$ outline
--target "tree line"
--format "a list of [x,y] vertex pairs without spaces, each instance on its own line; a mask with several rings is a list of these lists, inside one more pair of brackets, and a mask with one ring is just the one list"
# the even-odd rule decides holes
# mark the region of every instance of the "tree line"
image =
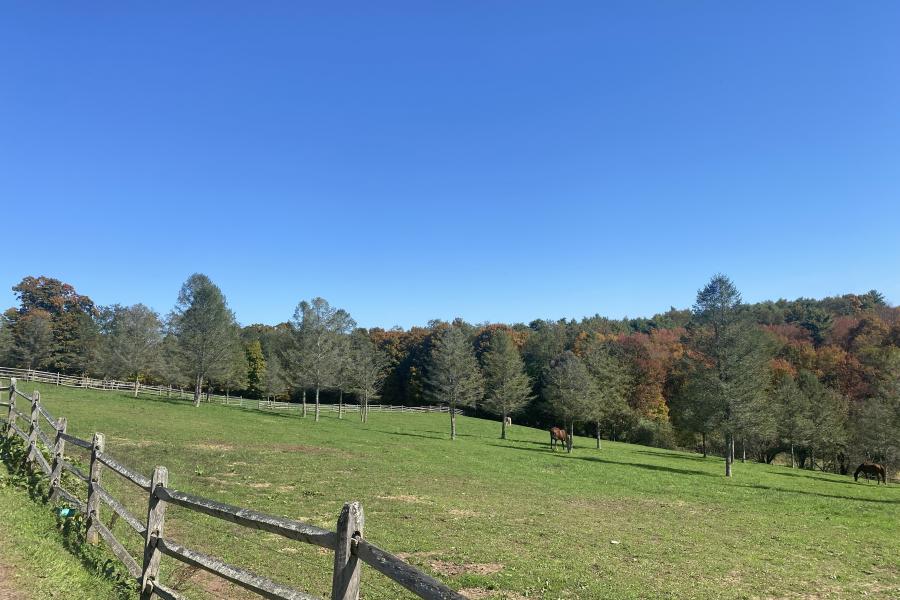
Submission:
[[[164,317],[145,306],[98,306],[68,284],[46,277],[26,277],[13,288],[20,305],[7,310],[0,321],[0,358],[5,365],[192,388],[196,406],[210,390],[298,402],[318,420],[323,399],[343,405],[346,398],[358,403],[363,421],[371,400],[406,405],[440,403],[475,414],[501,417],[500,437],[507,436],[506,417],[534,426],[563,425],[570,434],[591,434],[600,449],[603,438],[666,447],[689,448],[722,456],[729,476],[736,460],[783,461],[791,466],[846,473],[854,463],[869,458],[895,467],[900,461],[900,309],[889,306],[878,291],[825,298],[744,303],[732,280],[717,274],[700,290],[691,309],[673,309],[650,318],[610,319],[597,315],[579,320],[536,320],[526,324],[471,324],[459,319],[406,329],[359,328],[349,313],[319,298],[299,302],[291,319],[276,325],[239,326],[221,290],[205,275],[194,274],[183,284],[172,311]],[[456,437],[456,410],[450,410],[450,436]]]

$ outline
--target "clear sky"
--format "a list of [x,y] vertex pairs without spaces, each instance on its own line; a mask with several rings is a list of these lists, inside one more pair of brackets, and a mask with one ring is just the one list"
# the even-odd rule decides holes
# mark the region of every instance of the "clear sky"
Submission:
[[897,2],[515,2],[266,2],[74,3],[4,2],[0,22],[0,205],[4,222],[0,263],[0,308],[15,303],[10,288],[24,276],[44,274],[66,280],[100,304],[144,302],[163,313],[170,311],[182,282],[193,272],[204,272],[220,285],[241,323],[286,321],[299,300],[321,295],[368,326],[425,324],[431,318],[510,322],[591,315],[638,316],[690,305],[697,290],[717,270],[729,274],[749,301],[881,290],[893,304],[900,302],[900,10]]

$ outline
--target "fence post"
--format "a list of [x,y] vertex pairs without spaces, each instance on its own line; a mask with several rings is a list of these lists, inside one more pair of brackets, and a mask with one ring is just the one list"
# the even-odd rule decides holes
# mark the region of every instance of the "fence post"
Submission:
[[161,554],[156,545],[156,540],[163,535],[163,531],[166,503],[155,495],[155,490],[160,486],[165,487],[168,483],[168,473],[166,468],[157,466],[153,473],[150,487],[144,549],[143,566],[140,584],[141,590],[141,600],[148,600],[152,597],[153,584],[158,577]]
[[332,600],[358,600],[360,585],[361,564],[357,558],[352,552],[353,539],[362,536],[364,527],[364,515],[362,507],[358,502],[344,504],[337,523],[337,538],[335,550],[332,595]]
[[53,451],[53,458],[51,476],[51,501],[56,500],[59,494],[58,491],[61,483],[62,463],[64,459],[65,440],[61,436],[67,432],[67,417],[58,417],[56,425],[56,433]]
[[100,499],[99,488],[101,480],[101,464],[98,458],[103,452],[105,448],[105,436],[101,433],[95,433],[93,437],[91,454],[89,479],[88,486],[88,498],[86,510],[87,516],[87,532],[86,537],[89,544],[96,545],[99,540],[99,534],[95,526],[96,523],[100,522]]
[[9,408],[7,420],[7,437],[11,437],[14,435],[13,424],[15,416],[16,406],[15,408],[16,392],[16,386],[17,382],[16,378],[10,378],[9,395]]
[[56,386],[60,386],[60,374],[61,373],[57,372],[56,377]]
[[39,404],[40,394],[36,389],[32,394],[31,402],[30,423],[28,438],[28,452],[26,458],[26,463],[31,463],[35,461],[34,454],[37,450],[36,445],[39,411]]

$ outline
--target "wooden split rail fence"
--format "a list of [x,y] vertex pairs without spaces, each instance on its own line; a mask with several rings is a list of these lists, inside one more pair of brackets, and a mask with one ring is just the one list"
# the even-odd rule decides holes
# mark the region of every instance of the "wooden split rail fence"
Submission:
[[[25,381],[43,383],[53,385],[105,391],[122,391],[139,394],[170,397],[174,395],[184,399],[192,397],[192,391],[185,391],[184,388],[160,385],[149,385],[134,381],[125,381],[106,379],[98,379],[81,376],[73,376],[35,370],[0,367],[0,377],[21,379]],[[246,399],[240,396],[209,394],[210,401],[218,404],[263,410],[290,411],[302,411],[302,404],[297,403],[251,399]],[[448,413],[450,409],[446,406],[407,406],[376,404],[368,404],[368,412],[429,412]],[[359,412],[361,408],[359,404],[320,404],[320,410],[326,412]],[[457,414],[463,414],[461,410],[457,408]],[[308,408],[314,408],[310,402]]]
[[[7,437],[18,436],[27,447],[26,463],[41,470],[50,480],[51,500],[65,502],[85,515],[87,541],[95,545],[101,538],[138,584],[142,599],[181,600],[183,596],[160,581],[160,560],[165,556],[204,570],[266,598],[290,600],[317,600],[315,597],[183,546],[165,535],[166,506],[175,505],[252,529],[264,531],[334,551],[331,600],[356,600],[359,596],[362,563],[368,565],[421,598],[432,600],[466,600],[463,596],[436,579],[364,539],[364,508],[357,502],[344,503],[334,532],[304,523],[192,495],[169,487],[167,469],[158,465],[149,478],[116,461],[107,451],[103,433],[95,433],[90,442],[68,434],[66,417],[55,419],[40,402],[39,391],[28,396],[17,389],[16,378],[11,378],[9,386],[0,389],[8,392],[7,412],[5,433]],[[114,472],[147,494],[146,520],[140,520],[102,486],[103,467]],[[143,557],[134,557],[100,520],[101,504],[107,505],[140,536],[143,542]],[[66,443],[90,452],[90,472],[85,473],[66,459]],[[64,470],[88,486],[86,503],[61,485]],[[44,421],[54,430],[52,439],[41,430]],[[28,411],[16,404],[19,399],[28,403]],[[26,428],[19,427],[19,419],[28,424]],[[49,462],[40,445],[50,454]]]

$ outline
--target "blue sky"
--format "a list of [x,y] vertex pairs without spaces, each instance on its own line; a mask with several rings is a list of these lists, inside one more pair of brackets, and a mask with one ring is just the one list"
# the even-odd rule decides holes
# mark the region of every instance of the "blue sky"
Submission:
[[350,311],[363,326],[422,325],[432,318],[511,322],[586,315],[637,316],[690,305],[697,290],[717,270],[731,275],[748,301],[881,290],[892,303],[900,302],[900,4],[885,2],[514,2],[206,3],[5,3],[0,28],[0,203],[5,222],[0,277],[0,307],[15,303],[9,288],[27,274],[63,278],[100,304],[144,302],[165,314],[189,274],[203,271],[221,286],[241,323],[286,321],[299,300],[319,295]]

